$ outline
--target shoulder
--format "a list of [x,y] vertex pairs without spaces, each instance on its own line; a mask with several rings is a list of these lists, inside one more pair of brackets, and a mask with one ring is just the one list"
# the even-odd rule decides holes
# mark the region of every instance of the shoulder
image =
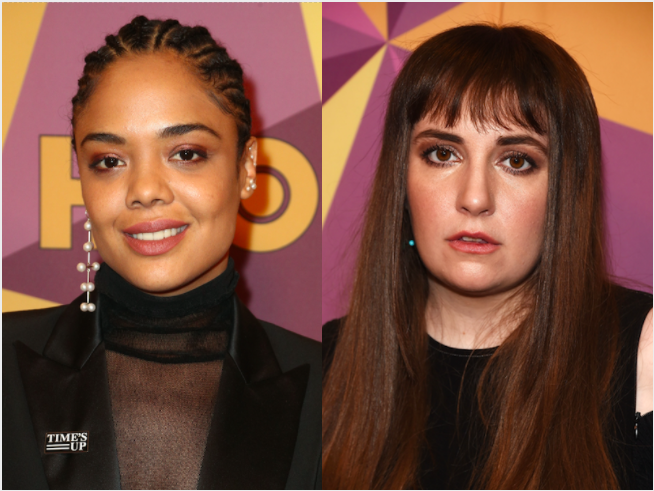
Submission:
[[68,306],[64,305],[61,306],[34,310],[2,313],[2,327],[3,351],[17,341],[21,341],[36,351],[40,352],[44,346],[52,331],[57,321]]
[[304,400],[296,444],[296,450],[289,474],[288,489],[307,489],[315,486],[316,481],[320,483],[321,455],[321,408],[322,404],[321,389],[321,351],[320,343],[271,323],[258,320],[266,333],[281,369],[286,372],[303,365],[309,365],[309,377]]
[[[22,390],[18,367],[18,360],[15,346],[19,341],[37,353],[42,353],[55,325],[67,307],[67,305],[52,308],[6,313],[2,314],[3,396],[18,390]],[[3,397],[3,405],[6,398]]]
[[339,319],[335,319],[326,323],[322,329],[322,350],[323,372],[323,376],[329,368],[331,364],[339,334],[340,328],[345,319],[345,317]]
[[319,366],[321,349],[319,342],[303,336],[266,321],[259,320],[266,333],[277,358],[283,371],[286,371],[303,364],[308,363],[313,366]]
[[652,308],[653,299],[652,294],[640,291],[634,290],[619,286],[616,286],[614,290],[621,322],[623,329],[627,329],[631,328],[639,332],[649,312]]
[[636,364],[636,411],[644,414],[652,410],[652,311],[653,299],[652,294],[622,287],[616,286],[615,293],[620,319],[624,359],[629,360],[632,367]]
[[637,390],[636,409],[638,413],[645,414],[651,412],[653,407],[652,401],[653,391],[653,336],[652,329],[653,325],[652,318],[652,310],[650,310],[644,322],[639,342],[637,358]]

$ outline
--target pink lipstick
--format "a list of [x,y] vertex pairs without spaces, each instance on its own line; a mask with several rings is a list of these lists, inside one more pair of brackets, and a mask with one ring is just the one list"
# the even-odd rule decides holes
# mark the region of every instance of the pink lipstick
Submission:
[[458,251],[471,254],[489,254],[500,248],[501,244],[491,237],[481,232],[473,232],[462,231],[446,239],[451,247]]
[[136,252],[142,255],[149,256],[154,256],[163,254],[171,250],[183,239],[188,228],[188,224],[177,220],[167,219],[159,219],[149,222],[144,222],[136,224],[124,229],[123,233],[129,246]]

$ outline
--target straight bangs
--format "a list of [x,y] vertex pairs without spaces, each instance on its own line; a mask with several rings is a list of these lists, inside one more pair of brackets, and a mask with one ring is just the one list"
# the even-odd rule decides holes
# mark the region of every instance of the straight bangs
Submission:
[[546,54],[535,50],[535,43],[526,43],[524,30],[517,32],[512,28],[481,30],[477,28],[468,30],[466,26],[453,31],[444,33],[423,44],[417,51],[406,71],[409,79],[414,81],[406,102],[407,116],[410,127],[425,118],[443,122],[446,127],[454,126],[462,115],[469,116],[477,129],[515,125],[532,130],[541,135],[548,134],[548,122],[559,105],[554,92],[547,89],[554,86],[549,59]]

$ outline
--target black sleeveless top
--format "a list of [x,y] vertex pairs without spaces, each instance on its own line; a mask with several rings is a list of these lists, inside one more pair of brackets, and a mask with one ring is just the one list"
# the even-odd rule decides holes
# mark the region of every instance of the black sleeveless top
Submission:
[[[476,466],[484,440],[485,434],[476,402],[476,389],[480,376],[495,348],[475,350],[467,350],[448,347],[430,338],[429,343],[429,360],[431,367],[431,410],[426,431],[427,446],[424,450],[420,474],[420,487],[424,489],[469,489],[471,475]],[[652,295],[617,287],[616,292],[619,308],[622,336],[622,345],[616,380],[620,381],[614,411],[618,440],[611,449],[614,460],[620,461],[618,476],[622,489],[652,489],[652,412],[642,416],[635,412],[637,348],[643,323],[647,314],[652,307]],[[332,321],[323,326],[323,379],[330,366],[338,335],[339,321]]]

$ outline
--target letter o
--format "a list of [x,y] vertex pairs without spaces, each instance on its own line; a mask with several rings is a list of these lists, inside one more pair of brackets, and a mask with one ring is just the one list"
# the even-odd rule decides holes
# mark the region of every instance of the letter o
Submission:
[[[319,196],[318,180],[311,164],[299,150],[287,142],[274,138],[258,138],[258,185],[252,198],[242,202],[237,218],[235,238],[233,244],[240,248],[255,252],[269,252],[281,249],[296,241],[310,226],[317,211]],[[250,199],[255,204],[249,204]]]

